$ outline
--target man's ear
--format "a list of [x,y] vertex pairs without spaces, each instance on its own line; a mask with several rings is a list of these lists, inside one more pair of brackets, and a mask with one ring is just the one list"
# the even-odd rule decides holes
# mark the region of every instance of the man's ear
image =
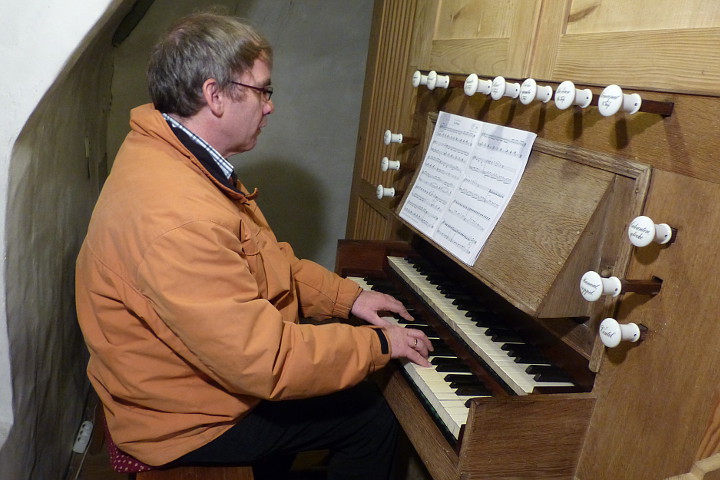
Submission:
[[227,96],[222,92],[218,83],[213,77],[205,81],[202,86],[203,98],[213,114],[217,117],[223,116],[224,108],[224,103],[227,99]]

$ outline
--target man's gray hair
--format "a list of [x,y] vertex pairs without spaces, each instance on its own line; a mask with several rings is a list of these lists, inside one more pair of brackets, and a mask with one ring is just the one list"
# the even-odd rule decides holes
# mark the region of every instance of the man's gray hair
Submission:
[[199,13],[184,18],[177,22],[152,50],[147,76],[150,95],[155,108],[162,112],[187,117],[194,116],[205,104],[202,92],[202,86],[207,79],[214,78],[222,91],[234,91],[232,82],[236,76],[251,70],[255,61],[260,57],[272,65],[272,49],[268,41],[251,26],[237,18],[211,13]]

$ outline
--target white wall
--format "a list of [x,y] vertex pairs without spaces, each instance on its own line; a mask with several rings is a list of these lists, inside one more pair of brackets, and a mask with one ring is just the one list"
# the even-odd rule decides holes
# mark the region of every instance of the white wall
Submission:
[[[3,248],[0,270],[0,453],[0,477],[10,480],[60,478],[67,463],[82,410],[86,389],[82,344],[74,315],[73,268],[79,240],[84,234],[93,196],[97,193],[97,178],[88,178],[89,171],[85,157],[85,136],[97,154],[105,151],[105,131],[98,130],[100,112],[102,61],[91,63],[85,57],[80,76],[73,77],[92,41],[123,4],[123,0],[65,0],[57,2],[25,0],[21,2],[5,2],[0,20],[0,104],[4,108],[0,120],[0,244]],[[97,60],[108,55],[96,49],[89,49]],[[109,78],[105,78],[105,99],[109,102]],[[109,61],[104,71],[110,73]]]

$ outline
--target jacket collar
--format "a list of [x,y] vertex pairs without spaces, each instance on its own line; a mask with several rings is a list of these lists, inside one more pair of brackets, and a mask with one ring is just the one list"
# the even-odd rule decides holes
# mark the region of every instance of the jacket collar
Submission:
[[255,199],[258,193],[257,187],[252,193],[246,193],[239,189],[241,185],[233,172],[231,180],[225,176],[217,164],[206,150],[195,142],[184,132],[177,128],[173,128],[150,103],[136,108],[131,113],[131,127],[142,134],[156,137],[171,144],[176,149],[184,155],[197,167],[227,196],[235,200],[247,201]]

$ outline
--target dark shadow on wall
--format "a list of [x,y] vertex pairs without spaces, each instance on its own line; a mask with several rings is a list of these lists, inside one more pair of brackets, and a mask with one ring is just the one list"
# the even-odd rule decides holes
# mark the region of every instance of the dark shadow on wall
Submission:
[[278,158],[263,160],[254,159],[252,163],[243,164],[241,156],[232,158],[238,177],[251,192],[256,186],[259,192],[258,203],[278,239],[290,243],[299,258],[316,259],[323,244],[329,240],[323,228],[323,198],[322,187],[315,177],[289,160]]

